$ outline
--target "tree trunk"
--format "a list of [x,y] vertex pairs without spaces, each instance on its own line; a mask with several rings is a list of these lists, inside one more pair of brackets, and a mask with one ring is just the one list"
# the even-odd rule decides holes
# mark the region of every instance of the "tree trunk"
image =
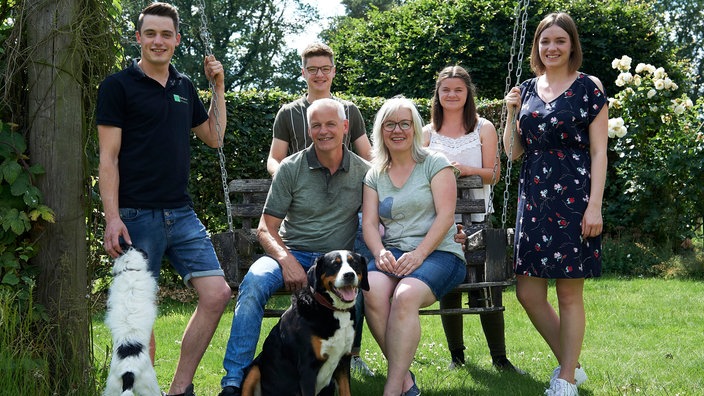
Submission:
[[83,147],[85,143],[81,84],[82,80],[82,54],[75,49],[80,47],[80,11],[79,0],[27,0],[26,27],[28,48],[32,49],[28,71],[28,98],[30,159],[46,168],[46,174],[38,179],[38,188],[43,192],[45,203],[56,212],[56,223],[47,225],[39,239],[39,253],[32,262],[40,271],[37,288],[38,300],[46,308],[51,320],[51,338],[55,343],[49,346],[50,378],[56,381],[56,390],[63,394],[70,394],[78,388],[85,387],[91,361],[89,304],[87,298],[86,231],[84,186],[85,178]]

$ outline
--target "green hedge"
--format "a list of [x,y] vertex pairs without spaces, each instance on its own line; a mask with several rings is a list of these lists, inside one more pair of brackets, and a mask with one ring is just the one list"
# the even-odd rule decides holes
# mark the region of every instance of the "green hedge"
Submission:
[[[289,94],[275,90],[247,91],[226,94],[228,120],[224,150],[228,180],[240,178],[267,178],[266,163],[272,136],[272,126],[277,111],[283,104],[299,98],[300,94]],[[210,148],[194,137],[192,141],[192,167],[190,185],[190,190],[197,212],[208,229],[212,232],[219,232],[227,229],[226,211],[223,199],[223,192],[217,151]],[[343,98],[354,102],[359,108],[364,118],[368,134],[370,134],[375,114],[384,102],[385,98],[339,95]],[[477,100],[480,114],[492,121],[498,129],[501,109],[501,100]],[[429,122],[430,106],[430,99],[423,98],[414,100],[424,120]]]

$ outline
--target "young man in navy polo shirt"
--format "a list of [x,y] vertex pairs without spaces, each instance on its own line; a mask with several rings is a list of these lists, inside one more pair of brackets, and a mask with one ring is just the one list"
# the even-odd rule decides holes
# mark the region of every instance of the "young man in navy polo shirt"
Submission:
[[[192,382],[195,371],[212,337],[231,295],[209,237],[194,211],[187,191],[190,163],[190,147],[191,131],[211,148],[222,144],[226,121],[224,94],[224,71],[221,63],[211,56],[205,58],[205,75],[214,82],[216,101],[207,113],[190,80],[171,65],[173,54],[180,41],[178,12],[172,5],[152,2],[140,15],[135,38],[141,46],[141,58],[124,70],[105,78],[98,93],[97,118],[100,152],[99,185],[106,220],[104,242],[105,251],[114,258],[122,253],[121,240],[143,250],[148,254],[152,275],[158,279],[162,258],[164,253],[187,285],[194,287],[198,295],[198,305],[183,334],[179,360],[169,391],[170,395],[194,395]],[[154,339],[149,351],[153,361]],[[217,121],[214,106],[219,109]]]

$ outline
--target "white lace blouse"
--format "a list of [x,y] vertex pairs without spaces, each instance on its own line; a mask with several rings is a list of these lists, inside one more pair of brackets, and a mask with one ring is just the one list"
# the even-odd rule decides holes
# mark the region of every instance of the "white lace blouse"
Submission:
[[[483,125],[487,120],[483,118],[479,117],[474,130],[458,138],[454,138],[439,134],[434,129],[432,124],[426,125],[424,129],[430,133],[430,142],[428,148],[433,151],[443,153],[450,161],[473,167],[482,168],[482,160],[481,143],[479,131]],[[476,199],[484,199],[485,203],[485,213],[493,213],[493,208],[490,201],[490,185],[484,184],[483,189],[472,189],[469,194]],[[481,222],[485,220],[484,214],[472,214],[471,217],[472,222]],[[456,216],[455,221],[461,223],[461,216]]]

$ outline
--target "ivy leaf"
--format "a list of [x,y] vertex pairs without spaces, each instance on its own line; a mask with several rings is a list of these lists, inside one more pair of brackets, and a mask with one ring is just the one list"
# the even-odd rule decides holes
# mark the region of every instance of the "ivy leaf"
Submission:
[[18,153],[23,153],[26,149],[26,144],[22,135],[18,133],[10,131],[11,124],[0,122],[0,143],[0,158],[12,158],[14,161],[17,157]]
[[53,223],[55,222],[55,216],[53,211],[48,206],[44,205],[39,205],[29,213],[29,217],[31,221],[36,221],[40,218],[48,222]]
[[14,181],[15,182],[11,182],[11,194],[15,196],[21,196],[31,189],[33,187],[30,182],[27,173],[20,173]]
[[18,284],[19,283],[19,279],[15,273],[13,272],[7,272],[3,278],[2,283],[7,285],[14,286]]
[[2,178],[4,178],[8,183],[12,185],[22,172],[22,168],[17,162],[7,161],[0,166],[0,170],[2,174]]
[[38,205],[41,198],[41,193],[38,188],[34,186],[30,186],[24,193],[23,197],[24,203],[32,209]]
[[11,253],[8,252],[0,256],[0,268],[6,269],[13,269],[20,268],[20,264],[16,257]]
[[28,170],[32,175],[41,175],[45,173],[45,171],[43,167],[41,165],[37,164],[34,164],[30,166]]
[[1,221],[2,228],[6,231],[10,230],[17,235],[20,235],[25,232],[29,230],[31,227],[29,219],[25,213],[13,208],[6,212]]

